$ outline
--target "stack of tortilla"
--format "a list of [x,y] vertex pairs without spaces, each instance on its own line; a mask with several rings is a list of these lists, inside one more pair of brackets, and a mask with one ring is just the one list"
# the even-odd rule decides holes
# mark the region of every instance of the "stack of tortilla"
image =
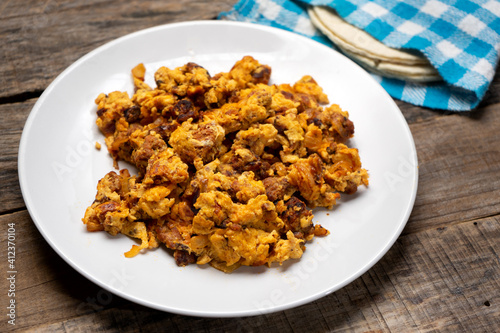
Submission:
[[335,11],[328,7],[318,6],[308,8],[308,13],[313,24],[331,40],[341,51],[371,72],[387,77],[416,82],[428,82],[442,80],[438,72],[429,62],[425,57],[398,49],[388,47],[364,31],[348,23],[339,16]]

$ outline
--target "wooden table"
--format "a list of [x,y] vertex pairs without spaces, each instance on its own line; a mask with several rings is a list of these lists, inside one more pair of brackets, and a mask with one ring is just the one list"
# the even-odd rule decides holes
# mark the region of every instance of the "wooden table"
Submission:
[[[414,137],[418,154],[420,175],[416,202],[407,226],[391,250],[370,270],[346,287],[315,302],[282,312],[250,318],[218,319],[193,318],[152,310],[107,293],[75,271],[58,256],[40,235],[27,212],[19,187],[17,172],[18,145],[25,121],[40,94],[61,71],[88,52],[113,39],[144,28],[172,22],[215,18],[220,11],[230,9],[237,0],[202,1],[180,0],[175,1],[59,0],[37,1],[27,0],[5,1],[0,2],[0,43],[1,47],[0,76],[0,235],[2,246],[0,265],[2,274],[0,313],[2,319],[0,330],[35,330],[52,332],[81,331],[186,331],[225,331],[248,332],[268,330],[278,332],[344,331],[355,332],[494,332],[500,329],[500,79],[498,73],[485,99],[476,111],[458,114],[425,109],[397,101]],[[9,223],[15,223],[16,241],[16,326],[8,325],[8,268],[7,239]]]

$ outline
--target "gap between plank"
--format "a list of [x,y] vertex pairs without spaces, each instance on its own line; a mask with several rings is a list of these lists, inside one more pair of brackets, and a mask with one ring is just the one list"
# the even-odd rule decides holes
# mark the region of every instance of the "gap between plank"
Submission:
[[27,101],[27,100],[40,97],[44,90],[35,90],[33,91],[29,91],[9,96],[0,97],[0,105],[5,104],[19,103]]
[[24,207],[16,208],[0,212],[0,217],[2,217],[2,216],[16,213],[24,211],[27,211],[27,207],[26,206],[22,206]]

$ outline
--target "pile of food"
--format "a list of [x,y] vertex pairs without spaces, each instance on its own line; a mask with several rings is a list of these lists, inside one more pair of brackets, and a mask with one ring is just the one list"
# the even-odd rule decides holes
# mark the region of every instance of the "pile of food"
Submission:
[[162,67],[155,72],[156,89],[145,83],[145,67],[141,64],[132,69],[135,91],[133,96],[117,91],[97,96],[97,125],[105,137],[106,144],[118,170],[118,161],[123,160],[137,166],[136,176],[125,169],[107,174],[98,182],[95,200],[85,213],[83,221],[89,231],[105,231],[112,235],[123,234],[141,240],[141,246],[135,245],[125,255],[131,258],[144,249],[156,248],[163,244],[172,251],[177,264],[181,266],[193,263],[210,265],[225,272],[230,272],[242,265],[254,266],[300,258],[305,250],[305,243],[314,237],[328,235],[328,230],[313,222],[312,207],[333,207],[341,193],[353,194],[360,185],[368,185],[368,173],[362,168],[357,149],[348,147],[345,142],[354,135],[354,127],[346,112],[337,105],[330,105],[327,96],[311,76],[304,76],[294,84],[269,84],[271,68],[248,56],[235,63],[230,71],[212,76],[202,66],[192,63],[173,69]]

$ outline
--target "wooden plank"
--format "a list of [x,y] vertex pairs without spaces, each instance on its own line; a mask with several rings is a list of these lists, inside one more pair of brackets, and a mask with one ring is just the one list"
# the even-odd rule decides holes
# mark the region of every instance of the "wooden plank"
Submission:
[[[401,237],[395,245],[381,261],[355,282],[332,296],[337,302],[318,301],[323,306],[322,313],[328,322],[337,322],[336,331],[353,331],[377,330],[400,332],[414,331],[427,332],[441,331],[452,332],[487,332],[492,327],[500,327],[500,308],[491,305],[500,303],[500,264],[497,259],[500,248],[500,219],[496,217],[473,222],[464,223],[443,229],[433,229]],[[377,317],[370,322],[369,328],[363,322],[363,318],[367,318]],[[334,306],[340,301],[341,306]]]
[[500,218],[496,216],[475,222],[468,222],[453,226],[428,230],[411,237],[402,237],[395,247],[395,256],[381,262],[381,269],[389,275],[393,286],[419,329],[424,332],[438,330],[453,332],[486,332],[492,327],[500,327],[499,308],[490,305],[500,303],[500,264],[498,257],[500,250]]
[[[17,318],[15,329],[23,329],[35,323],[44,323],[66,319],[103,310],[103,309],[118,306],[126,302],[121,298],[103,290],[77,272],[61,259],[42,237],[33,223],[27,211],[25,210],[9,214],[0,215],[0,242],[6,245],[7,232],[9,223],[14,223],[16,238],[15,244],[16,248],[15,268],[17,272],[16,287]],[[6,250],[0,253],[1,267],[3,272],[8,271]],[[8,302],[7,293],[2,293],[2,305]],[[3,320],[2,325],[7,324]]]
[[[301,332],[312,328],[337,332],[358,331],[390,331],[399,332],[413,330],[424,332],[441,331],[486,331],[492,327],[500,327],[500,261],[500,220],[498,216],[454,225],[444,228],[434,228],[402,236],[382,260],[361,277],[346,287],[313,303],[285,311],[256,317],[224,319],[203,319],[170,314],[146,308],[129,302],[107,292],[87,280],[61,260],[42,238],[32,223],[26,211],[0,216],[0,240],[5,241],[8,222],[16,222],[18,275],[16,299],[19,305],[18,319],[16,329],[38,329],[42,331],[70,331],[109,330],[132,331],[141,329],[145,331],[165,330],[178,331],[218,331],[222,330],[246,332],[258,331],[263,328]],[[6,252],[0,252],[1,270],[6,271]]]
[[467,116],[458,114],[445,116],[409,125],[416,144],[419,163],[419,186],[415,205],[408,224],[404,232],[407,233],[447,224],[491,216],[500,213],[500,132],[497,127],[500,122],[500,104],[494,104],[478,110]]
[[0,105],[0,134],[1,132],[0,141],[1,152],[0,157],[0,184],[2,184],[0,188],[0,214],[5,212],[22,208],[24,204],[19,185],[17,163],[19,144],[23,128],[26,120],[36,100],[30,100],[23,103],[16,103]]
[[[419,161],[420,180],[416,203],[405,233],[456,222],[498,214],[500,210],[500,159],[500,133],[497,129],[497,125],[500,121],[500,103],[476,111],[473,116],[453,115],[444,116],[430,120],[418,122],[410,125],[416,144]],[[0,192],[0,213],[25,207],[19,187],[17,171],[17,154],[19,142],[25,121],[36,100],[31,100],[25,103],[17,103],[0,105],[0,129],[4,134],[0,139],[2,154],[0,158],[0,178],[2,185]]]
[[[81,56],[106,42],[131,32],[164,23],[198,19],[212,19],[221,11],[229,9],[238,0],[198,1],[145,1],[91,0],[83,2],[64,0],[53,1],[13,0],[0,2],[0,41],[3,46],[0,52],[0,115],[0,243],[6,244],[8,223],[16,223],[16,267],[19,273],[16,280],[17,322],[15,331],[68,332],[109,331],[230,332],[284,331],[289,332],[321,331],[342,332],[489,332],[500,326],[500,205],[500,155],[498,127],[500,123],[500,81],[498,72],[480,108],[476,111],[457,114],[420,108],[397,100],[415,138],[420,164],[420,181],[416,204],[406,229],[391,250],[369,271],[346,287],[317,301],[297,308],[268,315],[244,318],[202,318],[181,316],[154,310],[129,302],[100,288],[75,271],[54,252],[38,232],[24,207],[17,178],[17,151],[22,129],[36,98],[59,73]],[[4,273],[8,271],[7,251],[0,251],[0,267]],[[0,325],[0,331],[12,330],[5,320]],[[6,305],[9,300],[4,289],[0,301]]]
[[[500,121],[500,104],[494,104],[478,110],[466,116],[461,114],[442,116],[416,122],[410,125],[417,149],[420,175],[418,192],[415,206],[405,232],[406,233],[450,223],[489,216],[500,213],[500,145],[500,133],[496,127]],[[2,153],[0,157],[0,180],[2,184],[0,191],[0,213],[23,208],[24,204],[19,187],[17,171],[17,153],[23,126],[36,99],[25,102],[0,105],[0,130],[3,134],[0,138]]]
[[17,1],[5,1],[0,6],[0,42],[2,46],[0,53],[0,99],[29,92],[39,94],[61,72],[80,57],[99,46],[118,37],[143,29],[167,23],[194,20],[215,19],[220,11],[229,10],[238,0],[221,0],[205,2],[181,0],[175,1],[142,1],[96,0],[75,2],[70,0],[52,1],[21,0]]

